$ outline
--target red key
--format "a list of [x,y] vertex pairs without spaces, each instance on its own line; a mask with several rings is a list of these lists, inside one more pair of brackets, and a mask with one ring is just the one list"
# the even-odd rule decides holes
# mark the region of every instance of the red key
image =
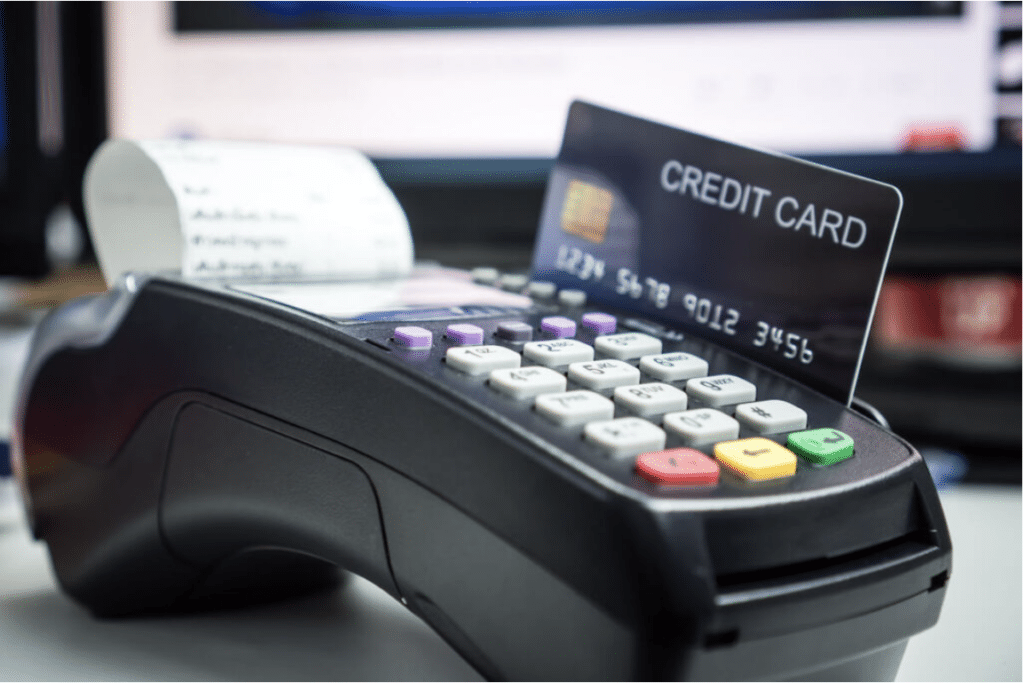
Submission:
[[643,477],[655,483],[667,485],[698,485],[717,484],[719,477],[719,466],[717,462],[700,451],[690,448],[676,448],[660,451],[643,453],[637,457],[636,470]]

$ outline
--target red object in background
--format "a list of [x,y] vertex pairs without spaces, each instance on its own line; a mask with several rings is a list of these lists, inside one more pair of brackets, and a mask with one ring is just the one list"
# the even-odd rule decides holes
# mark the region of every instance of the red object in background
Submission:
[[958,124],[915,125],[905,133],[900,144],[900,149],[907,152],[916,152],[961,151],[967,148],[964,132]]
[[873,343],[882,350],[937,355],[947,360],[1002,365],[1021,362],[1022,295],[1021,278],[1003,275],[978,275],[935,278],[896,276],[887,277],[881,290],[872,333]]

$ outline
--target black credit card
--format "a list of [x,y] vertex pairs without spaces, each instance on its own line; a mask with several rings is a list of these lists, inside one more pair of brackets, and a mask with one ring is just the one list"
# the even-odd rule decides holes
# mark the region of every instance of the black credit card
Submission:
[[571,106],[562,147],[549,180],[533,262],[534,277],[587,291],[590,301],[625,308],[698,334],[784,373],[845,403],[852,397],[874,307],[902,206],[902,197],[895,187],[797,159],[718,140],[576,101]]

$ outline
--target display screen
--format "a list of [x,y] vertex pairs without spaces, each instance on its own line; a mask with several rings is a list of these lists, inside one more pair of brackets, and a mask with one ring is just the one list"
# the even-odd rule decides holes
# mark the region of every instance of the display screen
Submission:
[[587,291],[591,301],[628,309],[706,337],[846,402],[851,399],[873,309],[903,201],[897,188],[795,159],[731,144],[576,101],[571,107],[562,147],[549,181],[533,263],[534,277]]
[[474,283],[469,272],[424,264],[416,267],[411,276],[395,279],[353,281],[232,283],[228,288],[274,301],[341,322],[436,320],[483,317],[501,314],[511,308],[526,309],[532,301],[526,296]]

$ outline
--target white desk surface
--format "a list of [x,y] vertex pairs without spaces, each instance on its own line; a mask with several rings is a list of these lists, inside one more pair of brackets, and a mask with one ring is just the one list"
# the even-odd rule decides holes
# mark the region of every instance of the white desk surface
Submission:
[[[54,581],[44,545],[30,540],[10,479],[0,485],[0,680],[480,680],[476,673],[424,624],[393,599],[366,581],[356,579],[336,592],[258,608],[183,616],[98,621],[60,592]],[[1021,489],[1016,487],[960,486],[943,491],[942,498],[954,541],[954,567],[939,625],[909,641],[898,681],[1020,681],[1022,676],[1021,581]]]
[[[339,591],[294,601],[233,611],[153,618],[98,620],[60,592],[53,577],[44,545],[31,541],[11,479],[0,479],[0,680],[481,680],[428,626],[374,585],[357,578]],[[953,571],[939,625],[911,639],[897,680],[911,681],[1020,681],[1022,677],[1022,568],[1021,487],[955,485],[940,492],[954,542]],[[14,385],[28,342],[27,330],[0,330],[0,439],[7,437]]]

